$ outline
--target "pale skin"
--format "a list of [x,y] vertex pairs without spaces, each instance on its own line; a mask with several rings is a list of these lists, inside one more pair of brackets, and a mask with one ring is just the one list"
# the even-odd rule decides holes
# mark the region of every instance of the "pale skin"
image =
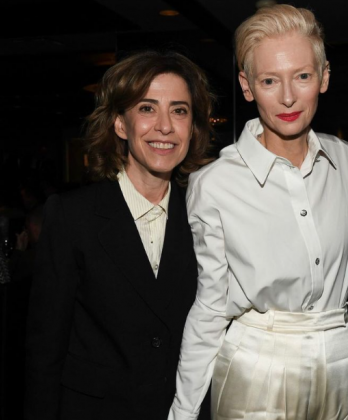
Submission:
[[180,76],[171,73],[159,74],[154,78],[144,98],[132,108],[116,118],[114,126],[116,134],[121,138],[128,141],[129,151],[126,172],[137,191],[153,204],[158,204],[166,194],[173,169],[184,159],[188,151],[193,129],[191,96],[187,84]]
[[319,93],[324,93],[328,88],[329,80],[328,61],[320,79],[312,44],[309,39],[295,32],[272,38],[266,38],[254,49],[252,59],[252,75],[248,78],[244,71],[239,73],[239,79],[245,99],[250,102],[254,100],[256,101],[264,131],[260,139],[261,144],[276,155],[286,158],[295,166],[300,168],[306,156],[308,150],[307,139],[311,123],[317,108]]

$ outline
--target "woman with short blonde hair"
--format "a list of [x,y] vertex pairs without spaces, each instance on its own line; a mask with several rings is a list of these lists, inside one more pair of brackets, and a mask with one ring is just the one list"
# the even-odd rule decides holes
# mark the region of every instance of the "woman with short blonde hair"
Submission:
[[334,136],[314,132],[310,126],[317,108],[319,94],[326,92],[330,76],[320,27],[310,11],[286,5],[277,5],[270,8],[262,8],[236,30],[236,51],[240,70],[239,79],[245,99],[256,103],[260,117],[247,122],[238,142],[222,150],[219,159],[190,176],[187,198],[189,221],[193,234],[199,272],[197,296],[186,321],[177,378],[177,390],[169,420],[197,420],[201,402],[212,380],[212,419],[217,420],[348,420],[348,339],[347,316],[348,278],[348,188],[348,144]]
[[235,33],[235,49],[239,70],[245,72],[248,76],[252,76],[252,55],[254,50],[265,38],[279,36],[294,31],[309,39],[312,45],[318,67],[319,74],[322,74],[326,64],[326,58],[323,29],[311,11],[303,8],[297,8],[284,4],[280,4],[275,7],[259,9],[257,13],[242,23],[237,29]]

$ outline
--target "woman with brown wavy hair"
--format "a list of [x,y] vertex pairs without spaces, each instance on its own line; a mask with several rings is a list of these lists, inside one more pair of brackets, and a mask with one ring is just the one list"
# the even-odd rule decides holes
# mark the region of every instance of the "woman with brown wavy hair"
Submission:
[[100,84],[96,109],[87,119],[86,145],[90,159],[90,173],[95,183],[75,191],[50,197],[47,203],[45,220],[38,248],[37,269],[32,291],[28,325],[27,350],[27,390],[25,418],[39,420],[108,420],[121,419],[164,420],[167,416],[175,389],[175,377],[184,322],[195,295],[197,271],[190,230],[187,220],[183,188],[189,174],[207,162],[206,154],[210,138],[209,118],[213,99],[205,75],[195,64],[180,54],[148,51],[130,56],[108,70]]
[[179,76],[184,80],[188,88],[192,102],[192,133],[187,154],[177,167],[173,168],[175,177],[180,186],[186,186],[189,174],[195,171],[208,162],[206,155],[210,140],[211,127],[209,119],[212,109],[213,96],[209,91],[208,81],[202,70],[183,55],[173,52],[162,54],[156,51],[147,51],[129,57],[109,69],[102,80],[97,96],[97,106],[94,112],[88,117],[87,136],[87,146],[90,154],[91,162],[90,169],[92,178],[97,181],[105,178],[116,180],[117,174],[127,162],[129,150],[127,141],[115,131],[114,126],[115,119],[122,116],[143,98],[155,77],[162,74],[170,74]]

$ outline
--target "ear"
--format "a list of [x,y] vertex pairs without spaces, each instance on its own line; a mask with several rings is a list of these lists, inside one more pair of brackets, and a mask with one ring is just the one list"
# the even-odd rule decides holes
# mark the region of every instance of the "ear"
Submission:
[[324,68],[321,84],[320,89],[320,93],[325,93],[327,90],[329,85],[330,73],[331,72],[330,68],[330,64],[327,60],[326,64],[325,69]]
[[250,85],[247,76],[245,72],[241,71],[240,73],[239,71],[239,82],[241,86],[244,97],[248,102],[252,102],[254,100],[254,96],[250,87]]
[[128,138],[125,127],[125,124],[124,119],[122,115],[118,115],[116,118],[114,125],[115,133],[121,138],[125,140],[129,139]]

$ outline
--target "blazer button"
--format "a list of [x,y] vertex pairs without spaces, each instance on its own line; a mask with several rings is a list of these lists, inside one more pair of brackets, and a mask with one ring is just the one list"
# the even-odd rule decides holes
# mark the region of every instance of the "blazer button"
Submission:
[[152,347],[157,348],[159,348],[161,346],[162,342],[162,341],[159,337],[156,337],[152,338],[152,343],[151,341]]

